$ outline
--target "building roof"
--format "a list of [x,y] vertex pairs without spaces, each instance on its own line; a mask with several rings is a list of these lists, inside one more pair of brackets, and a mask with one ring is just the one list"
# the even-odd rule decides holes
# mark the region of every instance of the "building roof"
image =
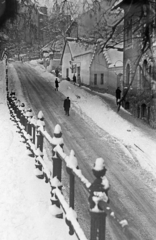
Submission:
[[[64,49],[62,53],[61,61],[62,63],[62,60],[65,48],[67,44],[68,44],[71,54],[72,59],[73,57],[73,61],[75,57],[84,55],[85,54],[92,53],[92,58],[90,63],[90,67],[98,50],[99,44],[87,44],[79,42],[78,43],[74,37],[74,39],[70,38],[66,41],[66,42]],[[109,68],[118,67],[123,67],[123,52],[119,51],[116,49],[105,49],[103,52],[103,54],[105,58]]]
[[63,39],[59,39],[56,41],[53,40],[51,41],[42,48],[42,51],[49,52],[53,51],[54,52],[62,52],[64,43]]
[[109,68],[114,67],[122,67],[123,65],[123,52],[119,51],[116,49],[110,49],[108,50],[104,50],[103,53],[105,57],[107,60],[109,67]]
[[[123,52],[119,51],[116,49],[104,49],[103,52],[103,54],[107,63],[108,67],[108,68],[119,67],[123,67]],[[91,60],[90,65],[90,67],[92,63],[97,52],[98,50],[99,52],[99,44],[97,44],[95,49]]]
[[67,42],[71,52],[72,57],[74,58],[74,57],[90,53],[93,53],[94,51],[95,45],[91,44],[87,44],[79,42],[73,41],[69,41]]

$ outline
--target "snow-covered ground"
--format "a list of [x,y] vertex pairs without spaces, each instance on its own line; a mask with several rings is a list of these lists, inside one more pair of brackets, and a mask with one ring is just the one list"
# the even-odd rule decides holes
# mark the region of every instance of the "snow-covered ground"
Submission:
[[[94,121],[99,127],[115,138],[128,156],[133,161],[137,160],[141,167],[152,174],[154,179],[156,176],[156,130],[149,129],[148,133],[144,131],[141,123],[138,127],[121,117],[120,114],[111,109],[111,108],[107,102],[103,100],[100,96],[96,95],[90,93],[84,89],[74,85],[67,81],[63,80],[60,84],[59,89],[65,96],[69,96],[71,100],[72,104],[72,108],[81,114],[83,118],[87,118],[88,122],[88,117]],[[31,62],[31,66],[35,68],[44,78],[52,82],[55,81],[51,74],[45,71],[45,69],[42,65],[38,65],[35,60]],[[104,96],[108,100],[115,101],[115,97],[106,93],[107,94],[99,94]],[[121,107],[120,111],[126,112],[128,116],[131,114]]]
[[[42,239],[47,240],[78,239],[74,236],[69,236],[67,227],[65,224],[64,220],[52,218],[49,210],[50,202],[50,186],[43,181],[36,178],[34,174],[34,160],[28,156],[26,147],[21,141],[20,135],[16,133],[17,129],[9,118],[9,112],[6,103],[5,80],[3,64],[0,61],[0,110],[1,114],[0,121],[0,131],[1,135],[0,142],[0,167],[1,171],[0,178],[0,188],[1,192],[0,203],[0,240],[40,240]],[[65,95],[70,97],[72,104],[72,108],[80,114],[87,121],[90,119],[119,143],[125,152],[132,161],[138,161],[140,167],[148,171],[152,174],[154,179],[156,178],[156,149],[155,145],[156,137],[155,130],[150,130],[148,135],[142,127],[136,127],[135,125],[124,119],[119,114],[112,110],[110,106],[102,99],[97,95],[93,95],[84,89],[74,85],[67,81],[62,81],[59,87],[59,91]],[[50,73],[46,72],[42,65],[38,65],[36,61],[32,61],[31,66],[53,85],[55,78]],[[115,102],[115,97],[104,93],[104,97]],[[18,78],[16,72],[12,67],[12,73],[14,78]],[[126,112],[122,108],[121,111]],[[126,114],[130,116],[128,112]]]

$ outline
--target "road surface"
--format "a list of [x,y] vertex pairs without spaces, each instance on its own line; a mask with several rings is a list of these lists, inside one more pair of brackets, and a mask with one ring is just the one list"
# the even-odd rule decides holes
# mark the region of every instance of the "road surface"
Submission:
[[[71,109],[69,118],[64,114],[63,105],[64,96],[58,91],[57,93],[54,89],[54,85],[44,79],[32,68],[28,64],[14,63],[14,65],[21,83],[21,87],[26,101],[36,114],[41,110],[42,110],[45,117],[46,129],[52,137],[55,124],[60,124],[62,129],[65,146],[65,152],[69,152],[72,148],[75,151],[79,166],[86,178],[92,182],[94,179],[91,169],[96,158],[98,157],[102,157],[106,160],[107,176],[110,182],[111,186],[109,191],[110,205],[119,220],[126,219],[129,224],[124,231],[119,226],[116,221],[109,216],[107,216],[106,230],[106,240],[156,240],[156,197],[153,192],[144,182],[137,165],[132,164],[126,156],[116,141],[110,137],[107,133],[97,127],[94,123],[90,124],[84,121],[84,119],[78,114]],[[88,194],[81,184],[77,180],[76,187],[76,209],[78,212],[79,221],[87,236],[89,239],[89,234],[90,218],[88,208]],[[68,193],[67,177],[64,172],[64,176],[66,190]],[[9,77],[11,80],[11,71]]]

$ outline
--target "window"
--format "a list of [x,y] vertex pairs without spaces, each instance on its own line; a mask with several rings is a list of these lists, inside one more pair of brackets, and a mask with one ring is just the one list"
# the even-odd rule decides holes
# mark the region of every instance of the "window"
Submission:
[[101,85],[105,84],[104,83],[104,74],[102,72],[101,77]]
[[74,73],[76,73],[76,66],[77,68],[76,64],[73,64],[71,68],[71,72]]
[[94,74],[94,85],[97,85],[97,74]]

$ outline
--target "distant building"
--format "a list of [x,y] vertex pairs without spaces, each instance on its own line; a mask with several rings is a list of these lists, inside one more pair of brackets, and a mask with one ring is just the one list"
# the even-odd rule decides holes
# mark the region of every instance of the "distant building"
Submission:
[[[124,56],[123,60],[124,64],[123,69],[124,93],[131,82],[132,84],[124,102],[123,106],[131,112],[135,117],[142,119],[148,123],[154,128],[156,128],[156,69],[155,60],[153,60],[156,56],[156,33],[154,25],[152,27],[146,28],[149,20],[148,17],[151,16],[152,12],[149,12],[156,7],[154,1],[152,6],[152,1],[147,1],[146,5],[137,0],[132,1],[120,0],[116,7],[119,7],[124,9],[125,16],[124,21]],[[146,37],[144,28],[149,31],[148,33],[151,39],[151,47],[152,51],[147,50],[143,55],[141,51],[143,45],[142,36]],[[153,16],[153,25],[156,21]],[[141,27],[139,27],[139,23]],[[133,31],[135,28],[135,32]],[[132,83],[133,78],[134,80]]]
[[75,39],[71,38],[67,38],[62,55],[61,64],[62,62],[62,78],[66,79],[69,78],[72,80],[74,73],[76,76],[78,83],[94,88],[114,94],[117,86],[122,86],[122,64],[123,54],[115,49],[111,49],[107,51],[99,52],[99,46],[97,45],[81,43]]
[[51,71],[57,69],[55,68],[59,69],[60,72],[61,70],[61,58],[64,45],[64,40],[61,38],[56,41],[57,40],[54,40],[45,45],[42,49],[42,53],[47,53],[42,55],[44,56],[42,57],[48,56],[50,60],[50,66],[48,66],[48,71]]

